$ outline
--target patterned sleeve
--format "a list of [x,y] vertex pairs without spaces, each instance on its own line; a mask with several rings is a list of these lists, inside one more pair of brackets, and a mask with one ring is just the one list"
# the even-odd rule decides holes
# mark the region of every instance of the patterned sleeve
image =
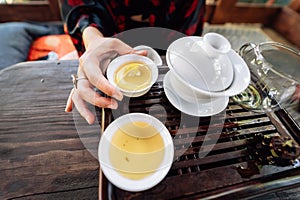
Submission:
[[68,0],[68,4],[67,7],[71,8],[67,15],[66,14],[65,20],[66,30],[71,37],[74,44],[79,55],[81,55],[84,53],[85,49],[82,38],[82,33],[84,29],[88,26],[93,26],[99,29],[104,36],[112,36],[116,31],[115,25],[111,16],[106,9],[106,5],[99,2],[95,2],[92,0],[84,0],[84,2],[80,0]]
[[[205,0],[109,0],[61,0],[62,13],[69,13],[65,18],[67,32],[68,32],[71,37],[74,44],[79,54],[82,55],[85,50],[82,38],[82,31],[88,26],[93,26],[99,29],[104,36],[111,36],[121,31],[139,26],[154,26],[167,28],[181,32],[187,35],[201,35],[202,33],[205,8]],[[147,19],[148,23],[137,23],[132,21],[131,16],[142,15],[142,19]]]
[[205,17],[205,0],[171,0],[168,7],[169,7],[165,18],[165,27],[175,30],[179,31],[187,35],[201,35],[203,30],[203,26]]

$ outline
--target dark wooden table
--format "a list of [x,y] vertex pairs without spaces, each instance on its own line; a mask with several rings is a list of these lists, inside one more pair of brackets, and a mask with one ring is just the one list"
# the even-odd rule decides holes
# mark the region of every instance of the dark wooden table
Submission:
[[[1,90],[0,105],[0,199],[97,199],[98,195],[98,180],[99,164],[92,151],[87,150],[86,146],[88,145],[97,147],[99,130],[94,130],[78,117],[78,120],[73,120],[77,117],[76,113],[65,113],[64,108],[69,92],[73,86],[70,75],[77,71],[77,61],[57,62],[41,62],[23,63],[8,68],[0,73],[0,86]],[[89,130],[84,130],[85,126]]]
[[[72,87],[71,74],[76,73],[78,61],[40,61],[23,63],[8,68],[0,72],[0,86],[1,90],[0,107],[0,199],[98,199],[99,183],[99,165],[97,157],[97,150],[101,129],[98,122],[90,127],[79,115],[76,111],[72,113],[65,113],[64,108],[69,92]],[[144,192],[132,193],[118,189],[102,178],[103,184],[100,188],[102,197],[116,199],[168,199],[172,198],[183,199],[207,198],[232,199],[232,195],[241,198],[254,198],[267,193],[300,186],[300,169],[291,167],[283,168],[270,167],[261,174],[257,174],[250,178],[243,178],[237,173],[236,166],[245,166],[250,158],[244,143],[255,133],[291,135],[299,144],[299,128],[284,111],[275,116],[270,116],[251,113],[230,102],[224,113],[214,116],[216,120],[212,122],[210,117],[198,118],[199,122],[196,127],[196,132],[192,133],[195,129],[188,121],[194,118],[178,111],[169,103],[163,91],[162,78],[168,69],[160,68],[160,75],[157,83],[149,93],[142,97],[129,102],[129,111],[149,113],[160,119],[164,119],[167,127],[174,139],[175,151],[175,161],[166,178],[159,184],[153,188]],[[200,149],[197,145],[207,143],[206,136],[209,125],[213,125],[208,142],[218,139],[217,144],[213,147],[209,144],[205,148],[212,148],[211,153],[200,159],[195,152]],[[119,114],[128,112],[127,107],[120,106]],[[106,119],[111,119],[108,111]],[[160,111],[164,106],[164,112]],[[188,137],[193,135],[192,140]]]

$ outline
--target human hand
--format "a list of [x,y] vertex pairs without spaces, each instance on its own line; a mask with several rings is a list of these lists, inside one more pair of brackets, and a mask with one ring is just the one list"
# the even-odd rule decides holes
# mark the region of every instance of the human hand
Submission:
[[[131,53],[136,53],[142,55],[146,55],[147,51],[134,51],[134,49],[116,38],[106,38],[96,29],[92,27],[89,27],[84,30],[83,37],[86,49],[85,53],[79,58],[79,65],[77,73],[78,78],[77,87],[72,89],[67,102],[65,110],[67,112],[71,112],[73,108],[73,102],[81,116],[90,124],[94,124],[96,117],[89,109],[87,103],[100,107],[107,108],[116,109],[118,106],[117,100],[121,101],[123,97],[122,93],[109,83],[104,75],[110,61],[116,56]],[[93,89],[96,88],[103,92],[106,95],[102,96]]]
[[293,101],[300,99],[300,85],[298,85],[300,84],[296,85],[296,88],[292,98]]

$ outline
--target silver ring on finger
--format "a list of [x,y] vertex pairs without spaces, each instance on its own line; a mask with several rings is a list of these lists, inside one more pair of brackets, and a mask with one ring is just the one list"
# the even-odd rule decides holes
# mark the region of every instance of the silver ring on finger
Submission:
[[77,89],[77,84],[79,80],[87,79],[86,80],[88,79],[85,77],[78,77],[78,75],[73,74],[71,75],[73,84],[76,89]]

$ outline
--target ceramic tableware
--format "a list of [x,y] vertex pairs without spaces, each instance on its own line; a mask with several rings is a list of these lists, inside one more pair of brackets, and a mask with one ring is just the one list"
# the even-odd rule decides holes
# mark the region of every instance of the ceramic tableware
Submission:
[[141,96],[148,92],[152,86],[156,82],[158,75],[158,71],[157,66],[154,61],[147,57],[135,54],[128,54],[117,57],[113,60],[109,65],[107,69],[107,77],[108,81],[122,92],[125,96],[132,97],[136,97]]
[[219,34],[213,33],[208,33],[203,36],[205,37],[191,36],[183,37],[175,41],[168,47],[166,55],[167,63],[171,70],[177,74],[184,80],[194,87],[211,92],[223,91],[231,85],[234,75],[234,71],[230,60],[227,54],[231,49],[231,45],[226,38]]
[[[244,61],[235,51],[231,49],[229,42],[224,37],[215,33],[211,33],[203,37],[189,36],[181,38],[171,44],[167,51],[166,57],[167,63],[170,69],[170,75],[166,76],[164,81],[167,89],[165,89],[167,97],[173,105],[183,112],[190,113],[184,104],[179,105],[178,101],[174,101],[174,96],[182,102],[186,101],[189,104],[193,104],[199,107],[191,114],[198,116],[209,116],[220,112],[225,109],[230,96],[233,96],[245,90],[249,84],[250,80],[250,72],[247,65]],[[225,102],[220,104],[220,106],[213,102],[221,102]],[[207,44],[204,44],[204,37]]]
[[[165,126],[159,120],[152,116],[142,113],[131,113],[122,116],[114,120],[105,130],[100,140],[98,151],[100,166],[104,174],[111,183],[120,188],[129,191],[142,191],[151,188],[160,182],[167,174],[173,162],[174,150],[173,141],[169,132]],[[144,137],[143,133],[153,129],[154,129],[156,133],[155,135],[149,134],[145,134],[149,137]],[[128,129],[128,124],[132,127]],[[131,133],[127,134],[129,130]]]
[[153,48],[146,45],[139,45],[133,48],[136,50],[146,50],[147,52],[147,57],[151,59],[157,66],[161,66],[163,63],[161,57],[157,52],[157,51],[153,49]]

